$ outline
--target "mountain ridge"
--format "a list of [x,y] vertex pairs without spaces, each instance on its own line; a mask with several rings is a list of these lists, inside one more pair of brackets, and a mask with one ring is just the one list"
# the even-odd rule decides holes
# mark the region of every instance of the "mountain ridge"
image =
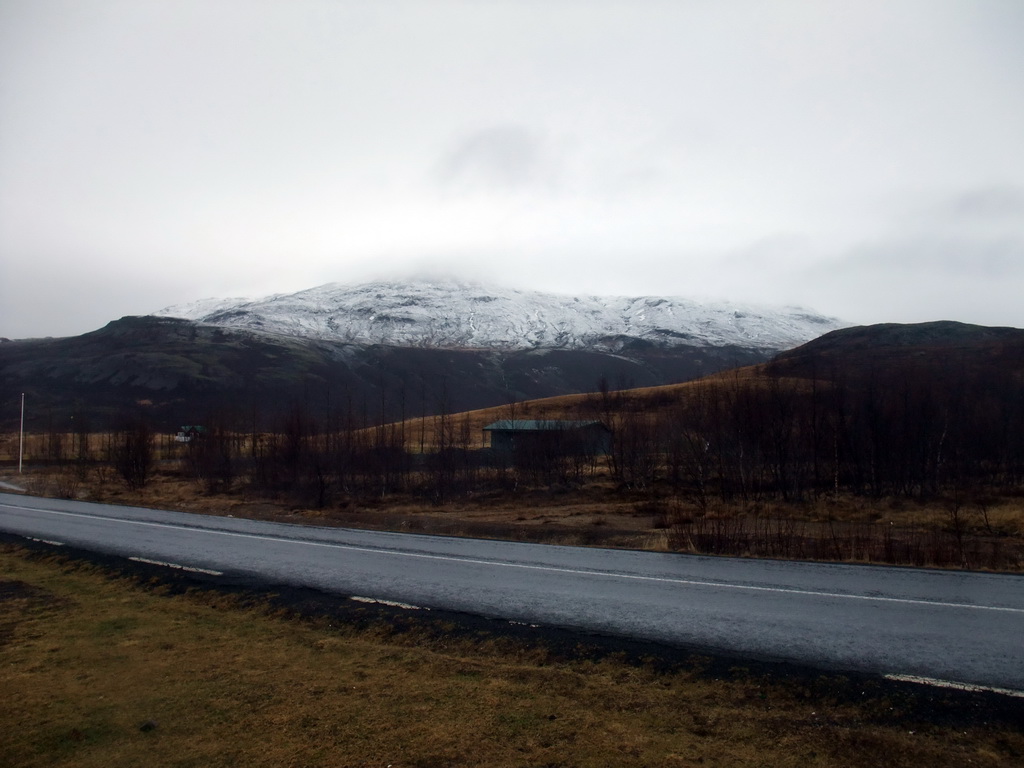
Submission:
[[1024,370],[1024,330],[1011,327],[985,326],[946,320],[907,324],[884,323],[839,329],[775,356],[769,364],[770,369],[781,374],[811,377],[828,376],[830,371],[842,370],[850,378],[869,378],[885,375],[897,370],[939,378],[961,376],[971,369],[1009,372],[1018,377]]
[[419,280],[415,281],[381,281],[357,284],[330,283],[290,294],[275,294],[259,299],[209,299],[168,307],[153,313],[156,317],[176,317],[208,324],[327,340],[412,347],[490,349],[592,349],[608,352],[620,351],[637,343],[661,348],[734,346],[762,350],[785,350],[848,324],[798,307],[775,308],[729,302],[701,302],[681,297],[659,296],[578,296],[506,288],[449,280]]
[[351,343],[335,340],[320,340],[151,315],[120,318],[95,331],[76,337],[22,340],[0,344],[0,402],[9,406],[0,415],[0,428],[13,429],[18,413],[14,405],[20,393],[26,392],[31,406],[26,424],[31,431],[86,421],[93,426],[115,427],[126,412],[142,411],[163,428],[200,423],[216,412],[260,413],[260,424],[273,429],[274,420],[298,406],[322,419],[331,408],[349,407],[375,421],[397,420],[403,414],[431,415],[444,411],[455,412],[554,395],[593,391],[601,378],[618,388],[655,385],[691,379],[723,369],[767,360],[765,353],[737,347],[678,347],[666,350],[640,344],[624,353],[566,349],[446,349]]
[[333,283],[292,294],[278,294],[259,300],[206,300],[144,316],[126,317],[79,337],[16,341],[0,345],[0,402],[27,391],[33,404],[31,426],[78,423],[87,416],[93,424],[115,425],[126,411],[141,409],[163,426],[202,423],[210,414],[235,408],[257,415],[268,426],[297,405],[324,418],[342,402],[373,420],[397,419],[405,408],[422,415],[460,411],[556,395],[593,391],[602,380],[619,389],[684,381],[732,367],[765,362],[779,352],[831,331],[839,322],[804,310],[771,311],[739,304],[709,304],[663,297],[577,297],[486,287],[479,284],[422,280],[414,282],[380,282],[349,286]]

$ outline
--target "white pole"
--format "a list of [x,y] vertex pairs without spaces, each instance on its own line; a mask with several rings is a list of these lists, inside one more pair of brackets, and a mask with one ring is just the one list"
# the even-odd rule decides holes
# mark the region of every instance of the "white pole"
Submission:
[[22,393],[21,402],[21,418],[20,429],[19,452],[19,474],[22,474],[23,449],[24,441],[24,422],[25,400],[25,393]]

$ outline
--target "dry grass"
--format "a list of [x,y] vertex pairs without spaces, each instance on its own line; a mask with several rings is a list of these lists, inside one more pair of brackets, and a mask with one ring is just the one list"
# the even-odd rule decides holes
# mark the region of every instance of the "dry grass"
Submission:
[[[335,497],[320,510],[303,506],[299,494],[269,498],[248,493],[244,477],[234,481],[232,492],[214,494],[187,474],[187,447],[162,434],[157,441],[159,468],[146,488],[130,492],[110,468],[97,463],[76,470],[74,463],[48,467],[42,460],[52,448],[48,435],[29,435],[26,447],[29,471],[24,477],[0,473],[0,479],[24,485],[35,494],[208,513],[346,526],[560,543],[757,556],[828,559],[1024,571],[1024,496],[1009,494],[963,505],[953,514],[948,500],[870,499],[849,494],[797,503],[759,502],[725,504],[706,499],[699,509],[692,498],[666,498],[667,488],[638,492],[614,486],[607,468],[586,479],[582,487],[537,489],[487,481],[460,497],[446,497],[443,507],[416,493],[390,494],[387,499]],[[466,436],[469,449],[483,446],[483,426],[492,421],[511,418],[538,419],[589,418],[601,416],[601,393],[553,397],[446,416],[448,435]],[[762,366],[750,366],[686,383],[609,393],[617,412],[640,411],[649,415],[674,406],[686,391],[699,387],[769,386]],[[405,448],[413,452],[437,448],[441,417],[408,420],[404,425]],[[17,465],[17,435],[0,434],[0,460]],[[87,445],[92,459],[99,460],[110,435],[90,435]],[[791,530],[790,542],[754,541],[763,531]],[[56,442],[67,449],[75,445],[73,434],[56,435]],[[807,380],[785,380],[788,391],[810,386]],[[239,436],[241,454],[246,453],[248,436]],[[970,541],[951,541],[952,529]]]
[[[599,418],[601,395],[597,393],[585,393],[549,397],[453,414],[447,417],[449,428],[454,435],[468,429],[470,439],[469,448],[484,447],[483,427],[495,421],[507,419],[524,419],[547,420]],[[765,366],[755,365],[736,369],[687,382],[613,392],[609,395],[619,403],[618,407],[635,408],[651,415],[678,402],[686,391],[699,387],[709,388],[734,386],[738,383],[767,387],[767,380],[762,377]],[[405,424],[406,448],[411,451],[419,450],[421,441],[425,450],[432,450],[438,445],[438,436],[442,421],[438,415],[424,418],[408,419]],[[809,386],[804,379],[784,379],[795,389]]]
[[[19,484],[38,495],[289,522],[564,544],[802,559],[816,559],[946,567],[966,566],[971,569],[1024,571],[1024,498],[1009,496],[987,502],[984,508],[969,503],[958,510],[965,534],[962,554],[950,530],[950,507],[941,499],[924,502],[899,498],[875,500],[850,495],[797,503],[712,504],[702,511],[690,502],[619,489],[604,472],[580,487],[479,491],[439,506],[415,494],[394,494],[386,498],[350,498],[322,509],[303,506],[286,497],[272,498],[251,494],[240,481],[233,492],[212,494],[173,460],[163,464],[144,488],[131,492],[109,467],[93,466],[81,477],[73,467],[33,467],[24,475],[0,472],[0,480]],[[779,544],[780,531],[788,539]]]
[[670,673],[616,661],[557,660],[540,649],[409,632],[392,636],[385,627],[359,630],[275,616],[206,592],[169,597],[108,576],[93,567],[34,556],[8,546],[0,552],[0,668],[0,764],[7,766],[357,766],[872,766],[1001,766],[1018,764],[1024,754],[1024,737],[1018,724],[988,723],[945,709],[946,724],[934,722],[894,690],[869,692],[829,676],[788,681],[739,672],[717,680],[697,662]]

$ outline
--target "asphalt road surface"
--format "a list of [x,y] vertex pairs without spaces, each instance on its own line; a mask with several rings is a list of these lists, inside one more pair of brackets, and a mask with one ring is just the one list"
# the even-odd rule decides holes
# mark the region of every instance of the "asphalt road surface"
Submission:
[[828,669],[915,676],[1024,692],[1024,576],[867,566],[706,557],[679,554],[569,547],[303,526],[0,494],[0,530],[111,555],[139,558],[274,584],[310,587],[332,593],[665,643],[673,646],[763,660],[795,662]]

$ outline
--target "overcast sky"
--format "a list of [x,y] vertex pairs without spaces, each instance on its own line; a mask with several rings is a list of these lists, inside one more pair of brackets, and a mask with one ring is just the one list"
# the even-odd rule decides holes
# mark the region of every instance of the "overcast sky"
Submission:
[[92,330],[111,320],[209,296],[257,296],[337,282],[441,273],[507,285],[569,293],[690,296],[805,306],[858,323],[947,319],[1024,328],[1024,3],[1019,0],[806,0],[536,0],[286,0],[96,0],[0,0],[0,336],[70,335]]

